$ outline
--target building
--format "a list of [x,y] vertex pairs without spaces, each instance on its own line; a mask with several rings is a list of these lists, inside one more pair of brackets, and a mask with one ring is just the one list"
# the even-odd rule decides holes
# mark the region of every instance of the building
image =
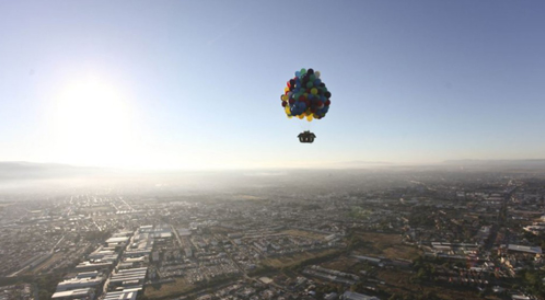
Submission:
[[347,291],[342,295],[341,295],[340,299],[347,300],[381,300],[377,297],[373,296],[369,296],[367,295],[354,292]]
[[268,244],[267,244],[263,242],[254,242],[254,246],[262,252],[267,252],[268,250]]
[[[542,251],[541,247],[537,246],[528,246],[512,244],[508,244],[506,248],[508,249],[505,249],[509,252],[517,252],[531,254],[537,255],[541,255]],[[502,245],[502,248],[506,246]]]
[[106,241],[107,244],[124,244],[130,239],[127,237],[112,237],[107,240]]
[[132,289],[127,289],[120,291],[109,292],[105,294],[104,300],[135,300],[141,288],[136,288]]
[[62,300],[71,300],[75,299],[88,300],[93,300],[95,296],[95,290],[92,288],[85,288],[83,289],[78,289],[74,290],[64,291],[57,292],[52,295],[51,299]]
[[100,275],[98,271],[94,271],[90,272],[86,272],[78,273],[76,277],[81,279],[82,278],[95,278],[99,276]]
[[129,287],[143,287],[147,272],[147,267],[142,267],[138,268],[124,269],[119,270],[115,273],[113,273],[109,281],[108,289],[113,290],[120,287],[128,288]]
[[97,278],[74,278],[62,281],[57,285],[57,291],[64,291],[82,289],[92,287],[100,287],[103,282],[104,282],[104,278],[100,277],[95,277]]
[[361,261],[365,261],[376,264],[380,264],[381,263],[381,259],[380,258],[376,258],[367,256],[359,255],[352,255],[352,257],[356,258]]
[[337,234],[333,233],[334,234],[327,235],[325,238],[326,241],[329,242],[337,238]]
[[114,265],[114,261],[110,261],[106,262],[96,263],[87,262],[83,262],[76,266],[75,269],[78,272],[84,272],[96,270],[112,269]]

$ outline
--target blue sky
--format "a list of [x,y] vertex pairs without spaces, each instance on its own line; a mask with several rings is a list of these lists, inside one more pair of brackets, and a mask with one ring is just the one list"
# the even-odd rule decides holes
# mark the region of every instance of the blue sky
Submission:
[[[508,159],[545,158],[545,54],[545,3],[538,1],[249,1],[0,1],[0,161],[15,160],[156,168],[309,167],[354,160],[408,163],[427,163],[453,159]],[[286,118],[279,99],[286,82],[297,69],[310,67],[321,71],[323,80],[332,92],[330,111],[324,119],[311,122]],[[313,145],[300,144],[296,137],[304,128],[314,131],[318,138]],[[74,108],[66,109],[67,101],[80,101]],[[108,100],[94,101],[84,96],[89,94]]]

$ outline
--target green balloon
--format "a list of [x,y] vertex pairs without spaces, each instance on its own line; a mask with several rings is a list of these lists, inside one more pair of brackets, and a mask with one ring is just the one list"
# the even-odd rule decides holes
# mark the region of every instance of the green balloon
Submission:
[[300,77],[303,77],[305,75],[306,71],[305,67],[304,69],[303,67],[300,71]]
[[307,88],[312,88],[313,86],[313,82],[311,81],[310,80],[307,84]]
[[317,77],[313,74],[309,76],[310,81],[314,82],[316,78]]

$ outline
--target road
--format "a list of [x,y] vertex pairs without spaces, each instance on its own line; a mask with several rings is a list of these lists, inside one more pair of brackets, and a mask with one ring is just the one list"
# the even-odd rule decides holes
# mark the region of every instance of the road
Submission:
[[134,209],[133,207],[129,205],[125,199],[123,197],[119,196],[119,199],[124,202],[124,203],[129,209],[129,210],[133,211]]
[[94,219],[92,217],[92,220],[94,224],[97,228],[99,231],[103,231],[102,230],[98,225]]
[[184,250],[183,248],[183,244],[179,236],[177,230],[173,227],[175,226],[171,225],[171,228],[179,244],[179,246],[182,251]]
[[55,249],[65,237],[64,234],[59,240],[53,247],[50,252],[53,253]]

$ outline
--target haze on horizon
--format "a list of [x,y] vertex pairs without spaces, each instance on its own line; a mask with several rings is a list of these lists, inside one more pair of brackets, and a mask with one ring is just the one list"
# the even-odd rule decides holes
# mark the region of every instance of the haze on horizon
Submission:
[[[76,165],[158,169],[312,168],[360,161],[399,164],[428,164],[451,160],[480,159],[541,159],[545,150],[544,128],[545,44],[545,4],[541,2],[483,1],[440,2],[428,0],[415,2],[355,1],[333,2],[166,1],[155,3],[140,1],[5,1],[0,3],[0,161],[51,162]],[[286,119],[278,99],[286,82],[300,68],[313,68],[320,71],[333,95],[331,108],[326,118],[308,124],[304,121]],[[313,145],[300,144],[295,136],[306,127],[316,133],[317,138]]]

